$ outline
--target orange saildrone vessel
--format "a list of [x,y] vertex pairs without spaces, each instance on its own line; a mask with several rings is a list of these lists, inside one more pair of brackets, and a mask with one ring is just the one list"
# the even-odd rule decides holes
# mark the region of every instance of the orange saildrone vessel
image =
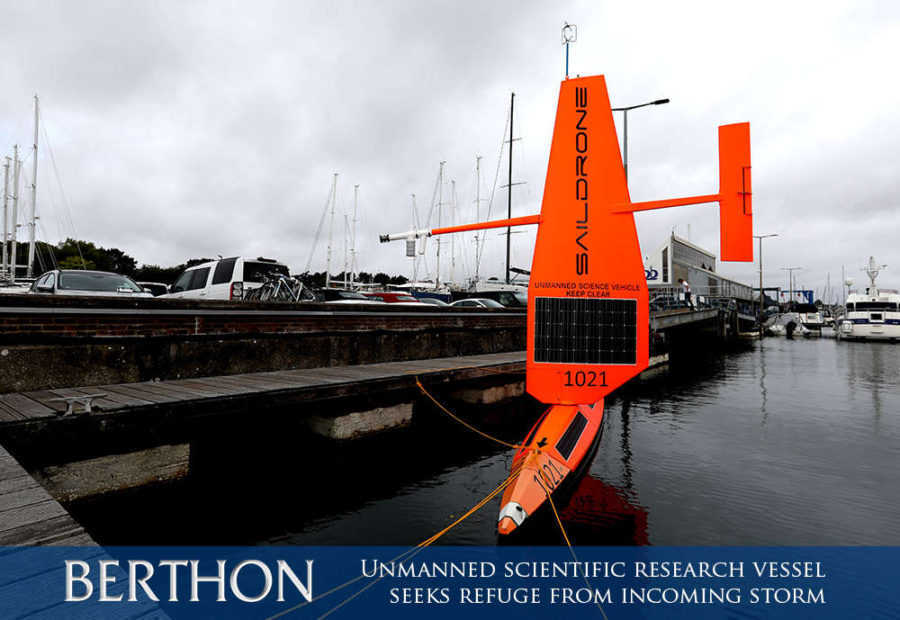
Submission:
[[753,261],[749,122],[719,126],[719,191],[715,194],[637,203],[631,202],[604,76],[564,79],[560,93],[540,215],[380,236],[383,242],[482,229],[523,225],[538,225],[528,295],[526,385],[529,394],[550,406],[535,424],[516,453],[512,467],[519,475],[504,491],[497,527],[501,536],[513,532],[567,482],[574,482],[592,459],[601,435],[605,396],[644,370],[648,366],[649,334],[648,293],[633,212],[667,207],[719,202],[721,258],[727,261]]

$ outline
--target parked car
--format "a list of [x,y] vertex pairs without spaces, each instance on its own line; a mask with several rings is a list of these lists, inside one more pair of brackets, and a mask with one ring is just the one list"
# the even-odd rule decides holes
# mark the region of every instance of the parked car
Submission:
[[135,282],[130,277],[110,272],[66,269],[48,271],[36,279],[29,290],[31,294],[70,295],[83,296],[118,297],[142,297],[149,298],[153,295],[146,292]]
[[319,301],[331,304],[341,304],[384,305],[383,301],[372,299],[358,292],[339,289],[329,289],[319,289],[315,291],[318,302]]
[[440,299],[432,297],[420,297],[415,299],[421,303],[441,307],[446,307],[450,305],[446,302]]
[[411,306],[421,306],[428,305],[423,303],[415,297],[407,293],[399,292],[367,292],[362,294],[370,300],[385,302],[391,304],[399,304]]
[[475,293],[465,293],[467,292],[454,293],[455,301],[468,298],[489,299],[498,302],[504,307],[517,308],[526,308],[528,300],[526,293],[520,291],[498,290],[492,291],[479,291]]
[[151,293],[154,297],[163,295],[168,293],[169,285],[157,282],[136,282],[145,292]]
[[288,276],[290,271],[286,265],[273,259],[262,258],[230,257],[195,265],[182,272],[171,287],[169,293],[162,296],[168,298],[209,299],[220,300],[241,300],[246,291],[260,287],[264,283],[266,275],[274,272]]
[[492,299],[482,298],[468,298],[466,299],[462,299],[451,303],[450,306],[455,307],[468,307],[491,308],[504,308],[505,306]]

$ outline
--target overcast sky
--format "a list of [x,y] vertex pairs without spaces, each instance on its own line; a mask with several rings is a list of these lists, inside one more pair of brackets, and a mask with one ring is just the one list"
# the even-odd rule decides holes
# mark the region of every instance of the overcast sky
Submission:
[[[58,181],[42,134],[38,178],[39,237],[55,242],[70,235],[126,250],[141,263],[177,264],[191,257],[240,254],[278,257],[299,272],[305,268],[334,172],[338,173],[333,272],[342,270],[345,214],[352,210],[353,185],[360,185],[358,246],[361,269],[411,273],[402,244],[379,245],[376,234],[410,229],[413,192],[423,219],[429,210],[440,161],[446,161],[445,202],[455,179],[460,222],[475,219],[475,156],[482,155],[482,196],[490,196],[512,90],[516,95],[514,162],[514,216],[539,210],[563,58],[559,31],[565,20],[579,26],[570,64],[572,74],[606,74],[613,105],[629,105],[668,96],[671,104],[634,111],[629,117],[630,185],[633,201],[717,192],[717,125],[751,121],[755,232],[780,234],[764,246],[766,284],[788,286],[783,267],[802,266],[797,278],[804,287],[838,286],[842,264],[858,283],[866,277],[858,270],[870,254],[890,266],[878,282],[900,287],[900,80],[895,66],[900,55],[900,4],[889,2],[469,2],[3,2],[0,47],[0,145],[31,145],[33,93],[40,95],[43,121],[59,174]],[[643,254],[655,251],[671,230],[718,254],[718,216],[714,207],[696,205],[637,216]],[[502,275],[504,238],[490,231],[481,269],[482,275]],[[534,231],[514,236],[513,265],[529,267]],[[758,264],[722,263],[719,270],[744,282],[756,282]],[[457,279],[473,270],[473,242],[457,240]],[[326,223],[311,268],[324,269],[328,231]],[[496,189],[493,218],[505,212],[506,190]],[[449,269],[449,242],[443,249],[443,265]]]

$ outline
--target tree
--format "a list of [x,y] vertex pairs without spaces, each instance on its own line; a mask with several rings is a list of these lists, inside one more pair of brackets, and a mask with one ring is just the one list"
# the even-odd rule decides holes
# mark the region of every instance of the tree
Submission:
[[302,283],[309,288],[321,288],[325,286],[325,272],[318,272],[312,273],[307,271],[298,276]]
[[121,274],[130,276],[134,274],[137,264],[135,259],[117,248],[112,248],[108,249],[98,248],[99,252],[105,255],[105,270]]
[[91,261],[84,261],[84,263],[80,257],[71,255],[57,261],[58,269],[86,269],[91,270],[96,269],[96,265]]
[[119,273],[125,275],[133,275],[137,264],[135,259],[118,248],[105,248],[98,246],[91,242],[69,238],[59,243],[55,247],[43,242],[37,242],[34,270],[38,272],[55,264],[61,268],[78,269],[86,268]]
[[[210,258],[192,258],[181,264],[167,267],[156,264],[146,264],[139,266],[134,258],[119,248],[105,248],[88,241],[69,238],[54,245],[37,240],[33,269],[36,276],[52,268],[69,269],[93,269],[113,272],[130,276],[137,281],[149,281],[170,284],[186,269],[192,266],[214,260]],[[409,281],[404,275],[392,276],[382,271],[374,275],[368,272],[358,272],[356,282],[369,284],[374,282],[383,286],[390,284],[404,284]],[[319,272],[304,272],[298,276],[306,287],[321,288],[325,286],[326,276],[325,271]],[[343,274],[339,274],[331,279],[334,283],[343,282]],[[25,251],[24,244],[19,244],[20,252]],[[17,274],[22,275],[24,270],[20,267]],[[23,264],[24,260],[19,260],[19,265]]]
[[178,276],[184,269],[184,265],[180,265],[172,267],[163,267],[156,265],[143,265],[134,271],[134,278],[139,281],[150,282],[158,282],[168,284],[172,284]]
[[195,265],[213,261],[215,259],[209,258],[194,258],[186,261],[186,263],[181,267],[186,268],[191,267]]

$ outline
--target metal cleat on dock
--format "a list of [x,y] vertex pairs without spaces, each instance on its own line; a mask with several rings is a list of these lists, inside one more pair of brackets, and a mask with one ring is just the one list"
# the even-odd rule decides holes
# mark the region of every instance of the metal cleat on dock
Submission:
[[105,393],[99,393],[97,394],[61,397],[48,400],[58,402],[63,400],[66,404],[66,410],[58,415],[62,416],[75,414],[74,408],[76,404],[81,404],[84,410],[80,413],[89,414],[93,412],[93,400],[109,396]]

